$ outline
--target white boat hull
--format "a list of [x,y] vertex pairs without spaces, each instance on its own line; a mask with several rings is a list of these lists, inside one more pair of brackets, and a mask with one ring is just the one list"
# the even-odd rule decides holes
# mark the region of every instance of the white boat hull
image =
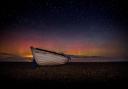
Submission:
[[69,61],[68,57],[64,56],[65,55],[60,55],[53,53],[47,52],[40,50],[38,50],[34,48],[32,48],[33,57],[37,64],[40,65],[59,65],[67,63]]

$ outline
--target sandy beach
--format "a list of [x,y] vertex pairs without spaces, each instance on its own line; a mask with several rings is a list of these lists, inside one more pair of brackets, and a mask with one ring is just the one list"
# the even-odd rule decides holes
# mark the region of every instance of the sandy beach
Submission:
[[95,62],[86,62],[82,63],[82,62],[73,63],[69,63],[64,65],[54,66],[39,66],[35,68],[32,67],[32,63],[18,62],[1,62],[0,65],[0,77],[1,81],[6,81],[2,83],[13,83],[13,82],[18,85],[20,84],[23,85],[23,84],[27,85],[31,84],[38,85],[38,84],[42,86],[43,85],[49,84],[56,85],[56,83],[61,84],[59,85],[70,86],[68,85],[75,86],[81,83],[83,86],[98,85],[114,85],[120,84],[128,80],[128,72],[127,67],[128,69],[128,63],[126,62],[99,62],[101,63]]

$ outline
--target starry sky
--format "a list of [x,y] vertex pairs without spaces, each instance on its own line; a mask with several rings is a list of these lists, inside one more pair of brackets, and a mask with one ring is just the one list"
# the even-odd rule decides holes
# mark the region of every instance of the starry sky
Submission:
[[31,52],[29,47],[31,46],[52,50],[59,52],[63,52],[67,54],[79,55],[90,56],[98,56],[123,57],[128,56],[126,51],[127,47],[127,32],[128,14],[126,2],[115,0],[24,0],[18,0],[13,2],[13,0],[5,0],[5,2],[0,2],[0,38],[0,52],[3,52],[16,54],[24,56],[31,55]]

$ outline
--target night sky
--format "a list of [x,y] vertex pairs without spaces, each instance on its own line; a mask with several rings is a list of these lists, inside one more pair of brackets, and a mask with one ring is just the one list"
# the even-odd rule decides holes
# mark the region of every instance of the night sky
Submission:
[[127,47],[127,40],[128,16],[127,3],[122,1],[120,2],[117,0],[61,0],[28,0],[22,1],[24,0],[18,0],[13,2],[12,0],[7,0],[9,1],[4,0],[5,2],[0,1],[0,37],[0,52],[17,54],[19,55],[26,56],[31,54],[30,48],[28,47],[32,46],[42,48],[59,52],[63,52],[69,54],[89,56],[99,56],[124,57],[128,56],[126,51]]

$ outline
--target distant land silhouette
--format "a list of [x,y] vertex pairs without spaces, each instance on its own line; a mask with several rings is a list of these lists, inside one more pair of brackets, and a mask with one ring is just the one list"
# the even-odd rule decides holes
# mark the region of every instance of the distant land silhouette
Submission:
[[0,53],[0,62],[31,62],[31,60],[27,58],[17,55],[9,53]]
[[[124,61],[122,62],[127,61],[128,61],[128,57],[122,58],[111,57],[99,56],[87,56],[73,55],[69,55],[71,58],[71,62],[119,62]],[[21,56],[9,53],[0,53],[0,62],[32,62],[32,58],[23,57]]]

